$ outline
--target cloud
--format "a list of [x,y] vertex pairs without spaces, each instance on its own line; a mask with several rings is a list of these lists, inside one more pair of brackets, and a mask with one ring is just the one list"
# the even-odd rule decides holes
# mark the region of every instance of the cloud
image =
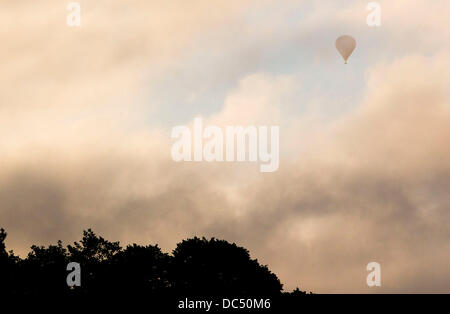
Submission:
[[[375,260],[382,264],[383,292],[448,292],[449,273],[442,260],[448,260],[449,219],[447,190],[450,179],[448,175],[447,150],[443,147],[450,118],[446,113],[450,102],[441,81],[449,71],[446,55],[435,58],[409,57],[373,69],[370,73],[367,97],[358,110],[340,122],[329,126],[332,131],[324,130],[317,150],[306,158],[300,155],[296,161],[288,160],[278,172],[267,176],[240,164],[177,164],[168,159],[169,145],[160,134],[159,147],[156,134],[135,139],[135,145],[117,146],[108,150],[85,149],[79,158],[67,159],[62,155],[33,157],[26,168],[22,161],[2,175],[2,221],[9,232],[12,247],[23,247],[24,243],[44,243],[61,238],[66,241],[76,240],[82,228],[91,227],[108,237],[124,241],[157,242],[168,250],[180,239],[195,235],[217,236],[245,245],[257,257],[272,268],[290,288],[297,285],[320,292],[369,291],[365,286],[365,264]],[[245,80],[239,92],[232,93],[224,110],[225,117],[240,103],[246,90],[254,101],[254,86],[262,86],[265,91],[277,91],[280,80],[255,76]],[[275,94],[267,92],[268,99],[274,100]],[[428,78],[423,82],[417,73]]]
[[[418,0],[412,15],[424,22],[420,25],[400,25],[407,4],[400,5],[383,2],[383,28],[379,29],[379,42],[391,43],[408,33],[417,50],[410,43],[388,46],[389,53],[368,50],[371,37],[360,36],[360,57],[365,60],[355,64],[368,69],[365,80],[355,67],[337,68],[327,41],[318,40],[321,34],[331,37],[353,24],[361,36],[372,30],[365,29],[365,12],[358,13],[358,6],[310,5],[293,0],[275,12],[278,2],[250,1],[240,5],[225,1],[211,7],[211,2],[165,4],[155,1],[112,1],[82,2],[85,12],[82,29],[69,29],[65,24],[65,7],[44,1],[25,8],[21,1],[9,1],[0,14],[0,22],[13,26],[0,53],[0,151],[0,221],[8,232],[7,247],[24,254],[30,244],[46,244],[61,239],[67,243],[79,239],[82,229],[90,227],[110,240],[144,243],[158,243],[167,251],[183,238],[196,235],[215,236],[239,243],[278,274],[288,289],[296,287],[321,292],[450,292],[449,253],[449,181],[450,96],[447,86],[450,70],[448,50],[436,30],[444,25],[445,2],[432,6]],[[146,124],[161,103],[146,93],[166,76],[175,77],[161,91],[162,98],[187,92],[179,86],[190,80],[196,80],[187,88],[195,103],[207,89],[220,105],[215,111],[196,106],[210,124],[280,124],[281,133],[281,165],[276,173],[260,174],[256,165],[245,163],[174,163],[170,158],[170,129]],[[382,288],[373,291],[365,286],[366,265],[375,260],[382,266]],[[207,66],[221,69],[176,77],[182,70],[202,68],[197,56],[209,55]],[[172,113],[193,108],[175,103],[167,109]],[[350,99],[355,102],[345,110],[334,110]],[[419,15],[419,11],[440,15],[429,19]],[[307,57],[320,50],[318,58]]]

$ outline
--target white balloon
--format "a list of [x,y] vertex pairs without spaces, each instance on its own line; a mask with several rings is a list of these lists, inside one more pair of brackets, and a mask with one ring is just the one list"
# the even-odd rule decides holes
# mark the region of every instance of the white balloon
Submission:
[[338,37],[335,43],[337,49],[343,58],[345,62],[345,64],[347,64],[347,60],[354,50],[356,46],[356,41],[353,37],[346,35],[345,35]]

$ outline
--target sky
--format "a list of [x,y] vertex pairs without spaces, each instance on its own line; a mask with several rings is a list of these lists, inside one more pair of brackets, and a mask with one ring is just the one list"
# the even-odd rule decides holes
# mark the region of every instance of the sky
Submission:
[[[173,249],[178,241],[195,235],[222,238],[248,248],[252,256],[277,274],[287,291],[296,287],[319,293],[450,293],[450,145],[450,47],[449,0],[414,0],[378,1],[381,6],[381,27],[369,27],[366,22],[368,1],[244,0],[239,1],[81,0],[81,27],[69,27],[66,23],[68,1],[44,0],[2,0],[0,6],[0,209],[0,225],[8,231],[7,248],[25,257],[31,244],[47,245],[60,239],[67,244],[80,239],[83,229],[90,228],[107,239],[126,243],[159,244],[165,252]],[[206,125],[278,125],[280,129],[280,168],[275,172],[261,173],[253,162],[174,162],[171,158],[171,129],[178,125],[191,125],[194,117],[202,117]],[[345,33],[356,38],[357,46],[346,66],[334,46],[336,38]],[[381,265],[382,287],[371,288],[366,285],[367,263],[374,261]]]

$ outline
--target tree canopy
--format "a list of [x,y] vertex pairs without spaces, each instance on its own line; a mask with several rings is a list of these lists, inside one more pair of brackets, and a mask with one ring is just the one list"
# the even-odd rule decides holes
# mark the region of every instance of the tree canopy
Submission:
[[[257,259],[252,259],[248,250],[233,243],[213,238],[209,239],[196,237],[184,240],[178,244],[171,254],[165,253],[156,245],[140,245],[134,244],[121,247],[119,242],[111,242],[96,234],[90,229],[84,231],[82,239],[64,247],[61,241],[47,247],[33,245],[26,258],[20,258],[11,251],[6,251],[5,240],[7,235],[4,229],[0,229],[0,282],[2,294],[10,294],[24,296],[56,296],[69,297],[98,296],[104,295],[121,297],[125,296],[163,298],[173,298],[193,296],[226,297],[277,297],[285,295],[297,296],[305,293],[297,289],[291,293],[283,293],[283,286],[277,276],[265,265],[261,265]],[[66,266],[72,262],[79,263],[81,271],[81,285],[69,287],[66,281],[69,271]]]

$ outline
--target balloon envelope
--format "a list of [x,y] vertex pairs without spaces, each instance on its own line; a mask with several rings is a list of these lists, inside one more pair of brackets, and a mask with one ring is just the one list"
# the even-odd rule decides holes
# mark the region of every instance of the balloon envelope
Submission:
[[345,35],[338,37],[335,43],[337,49],[341,55],[344,59],[345,63],[347,63],[347,60],[354,50],[356,46],[356,42],[354,38],[350,36],[346,35]]

